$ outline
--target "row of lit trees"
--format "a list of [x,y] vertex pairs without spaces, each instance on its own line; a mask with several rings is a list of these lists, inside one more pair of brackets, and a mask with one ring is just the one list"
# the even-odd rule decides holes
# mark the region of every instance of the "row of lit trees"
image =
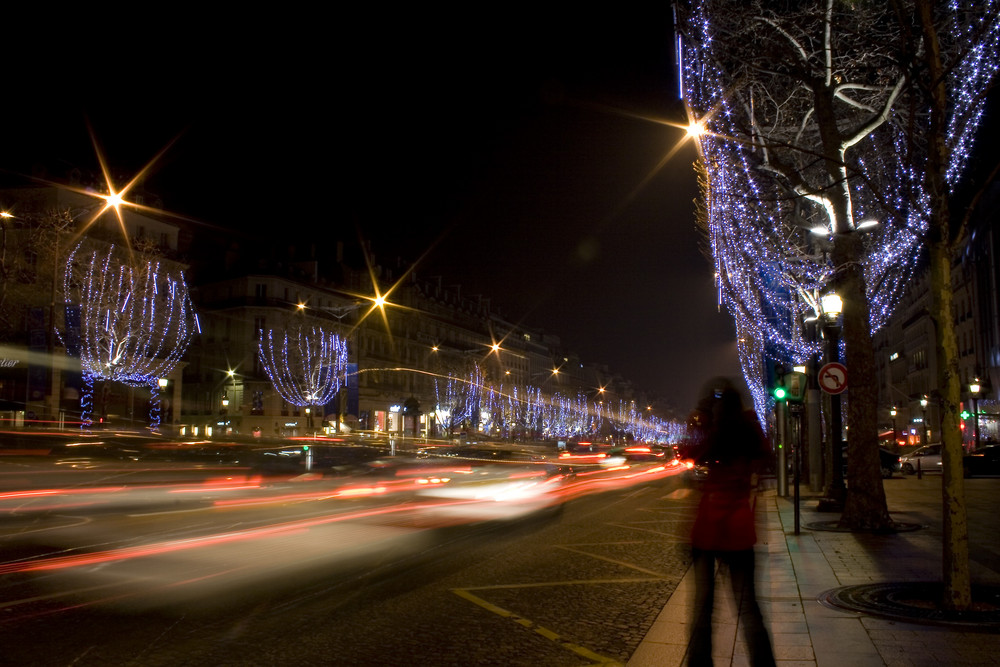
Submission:
[[435,378],[435,418],[441,433],[448,435],[462,426],[502,438],[538,438],[543,439],[629,435],[638,440],[648,442],[674,442],[680,439],[683,430],[681,424],[644,414],[630,401],[611,402],[594,400],[582,393],[570,397],[557,391],[551,395],[534,386],[495,384],[487,381],[477,363],[462,377],[452,375]]
[[[64,341],[80,359],[84,382],[81,406],[83,424],[89,427],[94,404],[94,382],[121,382],[130,387],[148,387],[151,394],[151,428],[159,425],[158,394],[161,379],[169,375],[187,349],[199,326],[183,274],[161,261],[108,245],[88,250],[81,243],[68,255],[63,286],[68,303],[79,304],[79,341]],[[434,379],[436,424],[446,434],[464,426],[499,437],[570,438],[628,434],[640,441],[676,441],[681,436],[680,425],[638,411],[632,401],[594,401],[583,395],[545,394],[539,387],[499,385],[487,381],[480,366],[475,363],[464,377],[444,376]],[[348,352],[344,338],[319,326],[293,323],[259,332],[257,355],[276,392],[289,404],[307,408],[327,406],[346,383]]]

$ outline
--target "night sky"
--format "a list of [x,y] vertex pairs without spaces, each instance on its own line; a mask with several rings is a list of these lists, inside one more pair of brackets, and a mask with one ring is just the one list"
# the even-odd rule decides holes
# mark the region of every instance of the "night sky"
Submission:
[[477,15],[378,8],[367,15],[303,16],[272,21],[267,15],[158,24],[154,32],[70,44],[54,36],[50,47],[26,60],[4,87],[19,93],[3,107],[5,135],[0,167],[8,173],[26,173],[34,161],[98,168],[87,130],[88,120],[111,165],[132,173],[170,144],[151,172],[148,187],[162,197],[167,210],[202,224],[256,234],[278,231],[283,241],[324,245],[360,237],[370,241],[378,263],[393,264],[396,256],[416,261],[418,276],[443,276],[444,284],[461,284],[464,295],[482,294],[508,319],[555,334],[584,360],[600,362],[687,413],[702,382],[711,375],[739,373],[732,324],[716,307],[711,266],[701,253],[693,216],[695,152],[688,144],[661,165],[684,133],[666,123],[684,121],[673,70],[670,5],[642,8],[627,4],[593,10],[481,9]]

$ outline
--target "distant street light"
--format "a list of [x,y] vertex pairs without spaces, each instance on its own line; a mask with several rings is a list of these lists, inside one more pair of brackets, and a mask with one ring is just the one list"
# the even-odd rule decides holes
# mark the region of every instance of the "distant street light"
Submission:
[[920,404],[922,409],[921,443],[923,445],[927,445],[928,435],[926,414],[927,414],[928,399],[927,395],[923,395],[920,400]]
[[975,449],[979,449],[980,443],[980,436],[978,410],[978,395],[981,389],[981,386],[978,378],[974,378],[973,382],[969,386],[970,392],[972,395],[973,405],[974,437]]

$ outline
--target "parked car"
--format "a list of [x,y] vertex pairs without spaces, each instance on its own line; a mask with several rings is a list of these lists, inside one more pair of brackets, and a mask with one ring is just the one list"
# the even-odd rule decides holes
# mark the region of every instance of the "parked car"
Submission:
[[991,445],[982,447],[963,457],[963,469],[965,477],[970,477],[976,475],[991,475],[1000,474],[1000,445]]
[[[893,474],[902,470],[902,465],[900,456],[886,449],[879,447],[879,453],[880,469],[882,477],[886,479],[892,478]],[[848,447],[846,442],[844,442],[843,455],[843,474],[846,479],[848,472],[847,457]]]
[[901,457],[902,469],[903,474],[915,474],[919,468],[922,473],[933,472],[942,472],[942,467],[941,452],[942,444],[931,444],[919,448],[906,455]]
[[880,465],[882,477],[886,479],[891,478],[893,473],[902,471],[902,465],[900,456],[886,449],[880,447],[879,450]]

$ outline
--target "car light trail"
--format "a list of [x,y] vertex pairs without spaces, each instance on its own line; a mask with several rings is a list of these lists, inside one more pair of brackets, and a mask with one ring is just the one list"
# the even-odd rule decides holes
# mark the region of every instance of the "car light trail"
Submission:
[[253,529],[216,534],[193,538],[167,541],[146,545],[81,554],[43,558],[29,561],[0,564],[0,575],[24,572],[49,571],[153,556],[239,541],[247,541],[276,536],[287,536],[305,531],[312,527],[397,513],[474,503],[476,501],[462,500],[440,503],[417,505],[409,503],[324,517],[299,520]]

